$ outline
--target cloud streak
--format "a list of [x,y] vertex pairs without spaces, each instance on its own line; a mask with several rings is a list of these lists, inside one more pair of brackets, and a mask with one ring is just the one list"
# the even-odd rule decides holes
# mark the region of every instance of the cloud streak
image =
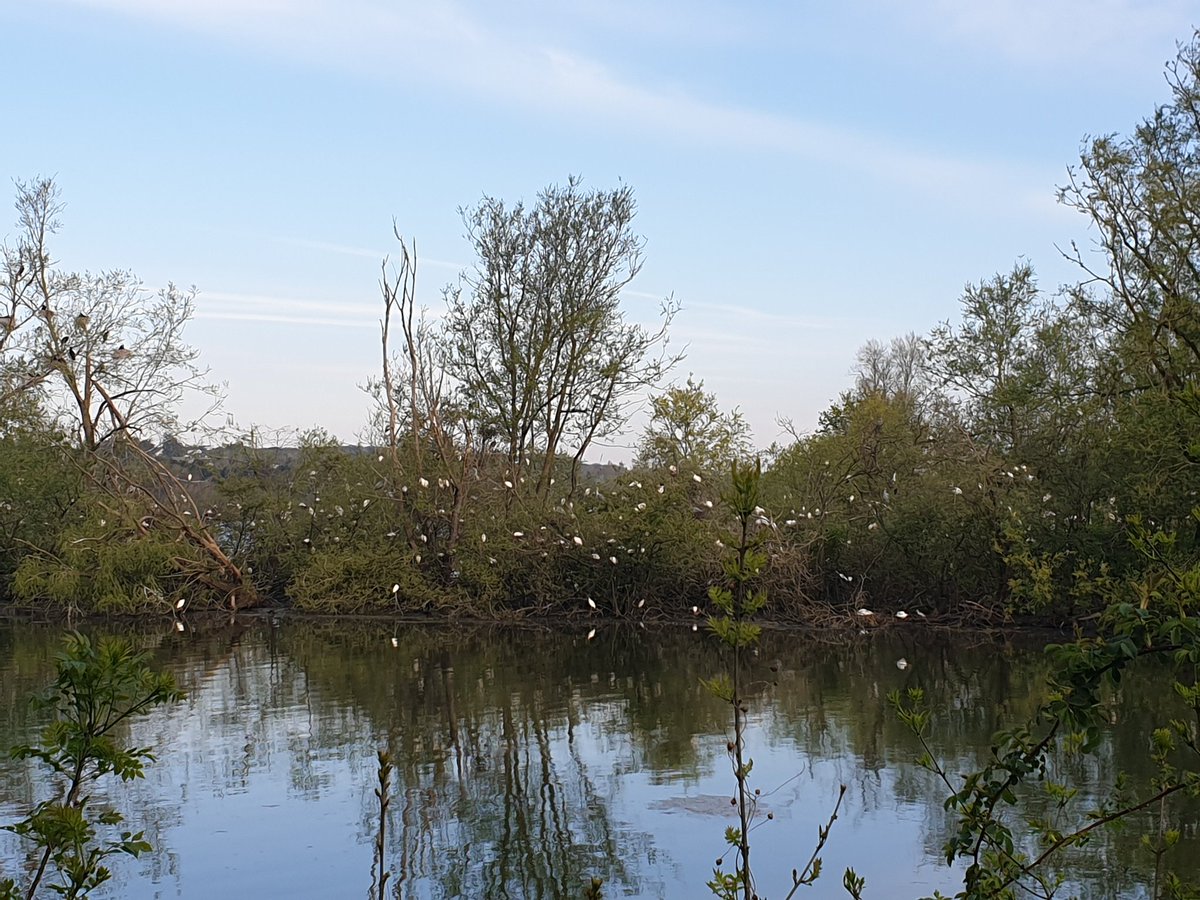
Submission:
[[[998,0],[972,3],[959,0],[915,0],[902,6],[913,30],[939,37],[943,42],[961,47],[967,45],[1020,64],[1063,69],[1085,63],[1091,68],[1144,71],[1146,55],[1171,49],[1175,41],[1187,37],[1179,32],[1179,23],[1195,19],[1195,4],[1184,0]],[[881,15],[894,17],[896,6],[878,0],[874,4]]]
[[[381,317],[381,308],[377,305],[329,300],[308,300],[257,294],[215,291],[205,291],[197,297],[195,320],[274,323],[318,327],[331,327],[361,329],[378,329]],[[438,310],[424,310],[425,318],[433,322],[443,316]]]
[[[386,258],[396,257],[395,251],[378,250],[369,248],[363,248],[316,240],[279,236],[275,236],[270,239],[286,245],[359,258],[369,258],[380,262]],[[416,259],[419,267],[428,267],[448,269],[455,271],[462,271],[466,266],[455,262],[433,259],[418,255]]]
[[1031,173],[1000,162],[981,162],[946,156],[884,136],[756,109],[711,102],[683,90],[631,81],[596,60],[549,43],[531,43],[516,29],[491,26],[456,3],[385,3],[380,0],[309,0],[303,3],[280,0],[58,0],[193,31],[311,63],[358,71],[372,78],[414,79],[498,100],[510,105],[578,120],[631,127],[672,140],[702,141],[711,145],[797,155],[811,161],[860,172],[952,202],[974,202],[982,190],[998,203],[1012,204],[1015,185],[1028,184]]
[[828,317],[794,316],[767,312],[759,309],[732,304],[693,303],[687,305],[687,309],[700,310],[736,318],[740,320],[750,319],[767,324],[813,330],[828,330],[857,320],[846,318],[841,319]]
[[205,291],[198,296],[197,306],[199,311],[213,312],[214,301],[218,308],[233,304],[239,308],[260,307],[340,314],[350,317],[363,317],[378,318],[379,307],[372,304],[342,302],[334,300],[307,300],[266,295],[216,291]]
[[378,328],[377,323],[366,322],[355,320],[306,316],[295,316],[257,312],[218,311],[198,311],[193,318],[197,320],[270,323],[320,327],[363,328]]

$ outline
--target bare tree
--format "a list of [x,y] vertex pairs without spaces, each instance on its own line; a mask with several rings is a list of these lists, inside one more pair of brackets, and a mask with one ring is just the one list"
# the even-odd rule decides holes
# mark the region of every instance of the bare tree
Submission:
[[32,402],[79,439],[88,479],[109,512],[127,517],[136,533],[167,526],[207,561],[199,570],[180,559],[186,574],[223,594],[231,604],[254,596],[238,568],[203,523],[203,517],[183,482],[146,448],[177,424],[176,408],[185,391],[198,390],[215,401],[217,391],[205,383],[206,372],[197,366],[198,353],[183,341],[182,331],[193,312],[193,293],[168,288],[152,295],[127,271],[76,274],[59,269],[48,244],[59,226],[62,203],[51,179],[17,183],[18,238],[4,245],[0,286],[0,411],[19,401]]
[[870,340],[857,351],[855,365],[852,372],[855,378],[855,390],[861,396],[876,394],[891,400],[911,402],[917,415],[926,413],[937,386],[931,371],[927,341],[911,332],[885,343],[877,340]]
[[[442,363],[443,356],[437,336],[422,310],[418,311],[415,300],[417,261],[415,244],[408,245],[397,229],[393,228],[400,247],[394,267],[388,258],[383,262],[380,286],[385,311],[381,322],[382,380],[369,386],[382,400],[381,430],[388,450],[394,480],[403,480],[406,465],[415,469],[407,475],[419,479],[433,474],[439,489],[449,492],[449,500],[444,506],[444,529],[430,527],[431,523],[412,520],[413,511],[408,509],[408,540],[414,552],[419,551],[418,536],[441,538],[443,558],[449,558],[459,541],[464,510],[470,495],[469,482],[477,464],[477,449],[472,423],[457,402]],[[403,348],[399,354],[392,350],[393,322],[399,325]],[[402,509],[406,507],[405,493],[401,490],[392,497]]]
[[82,448],[96,451],[119,429],[128,429],[145,438],[157,438],[177,426],[177,405],[187,391],[202,393],[216,403],[217,391],[205,381],[208,372],[197,365],[198,352],[183,341],[183,328],[193,315],[194,293],[170,287],[156,293],[147,292],[135,275],[121,270],[84,274],[60,271],[51,257],[48,242],[58,227],[62,205],[51,180],[18,183],[16,204],[22,233],[14,246],[4,246],[4,283],[0,285],[0,308],[6,310],[0,348],[4,361],[6,395],[38,388],[43,402],[64,423],[77,430]]
[[415,338],[418,327],[414,326],[416,273],[417,269],[415,242],[411,250],[394,225],[393,230],[400,245],[398,267],[394,270],[389,269],[390,257],[383,260],[380,287],[384,305],[384,317],[381,324],[382,366],[382,389],[387,417],[386,442],[395,463],[398,458],[402,415],[398,398],[391,347],[391,329],[393,317],[398,318],[404,335],[404,355],[408,370],[408,417],[417,464],[420,465],[420,442],[421,424],[419,412],[420,384],[420,360]]

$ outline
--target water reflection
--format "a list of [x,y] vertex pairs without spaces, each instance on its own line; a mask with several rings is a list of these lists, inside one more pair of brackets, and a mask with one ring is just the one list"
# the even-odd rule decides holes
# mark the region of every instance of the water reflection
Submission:
[[[398,898],[578,898],[589,875],[602,875],[609,897],[698,897],[719,854],[732,784],[725,752],[729,711],[698,684],[723,665],[711,641],[689,632],[601,628],[595,638],[549,631],[397,626],[387,623],[269,621],[264,618],[139,636],[190,694],[186,703],[136,723],[133,741],[158,748],[160,759],[143,782],[113,788],[115,802],[158,849],[149,858],[121,863],[111,897],[365,896],[371,883],[375,749],[386,746],[397,763],[388,854]],[[827,877],[814,896],[838,896],[841,868],[851,864],[867,877],[871,898],[908,897],[955,889],[958,878],[939,862],[949,827],[942,806],[946,788],[912,763],[921,749],[886,707],[887,691],[919,683],[939,713],[932,746],[951,772],[979,766],[994,730],[1034,710],[1047,666],[1038,641],[951,637],[914,629],[883,635],[824,639],[767,631],[746,675],[755,684],[750,741],[755,781],[775,819],[753,834],[761,889],[778,896],[791,868],[802,863],[843,782],[851,787],[825,857]],[[1113,726],[1100,755],[1086,763],[1065,762],[1084,783],[1108,784],[1121,769],[1146,776],[1145,729],[1170,701],[1155,671],[1133,672],[1113,699]],[[23,698],[50,679],[58,634],[47,628],[1,626],[0,631],[0,745],[28,739],[40,722]],[[1138,896],[1149,858],[1135,838],[1102,834],[1072,862],[1086,896]],[[0,766],[0,820],[33,800],[29,765]],[[1194,849],[1196,809],[1174,811],[1185,833],[1181,856]],[[0,837],[0,859],[20,859],[17,845]]]

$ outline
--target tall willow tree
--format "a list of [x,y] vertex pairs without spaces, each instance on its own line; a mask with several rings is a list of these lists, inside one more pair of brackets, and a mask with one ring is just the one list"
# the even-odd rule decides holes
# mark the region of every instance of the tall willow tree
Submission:
[[679,358],[666,353],[667,329],[678,306],[669,298],[662,304],[659,326],[653,329],[627,320],[620,304],[620,294],[642,269],[644,240],[631,229],[637,203],[628,185],[609,191],[585,191],[579,178],[571,177],[566,184],[543,190],[532,207],[488,197],[462,214],[477,261],[446,293],[445,365],[460,386],[476,423],[475,432],[505,454],[515,472],[533,471],[539,493],[547,491],[559,458],[570,457],[573,479],[590,444],[619,430],[628,420],[633,402],[645,388],[655,385]]

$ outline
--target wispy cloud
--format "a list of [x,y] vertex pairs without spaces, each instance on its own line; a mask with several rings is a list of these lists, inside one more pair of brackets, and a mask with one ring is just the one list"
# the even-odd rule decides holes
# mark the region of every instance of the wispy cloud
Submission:
[[773,342],[767,337],[746,332],[733,332],[726,330],[716,330],[684,325],[672,329],[671,335],[674,342],[683,342],[690,348],[705,346],[728,349],[735,346],[741,348],[765,347]]
[[198,296],[197,306],[200,311],[212,311],[215,305],[218,309],[230,304],[241,309],[261,307],[272,309],[304,310],[310,312],[322,312],[360,318],[364,317],[378,318],[379,310],[377,305],[330,300],[308,300],[268,295],[215,291],[205,291]]
[[898,6],[885,0],[873,0],[879,14],[894,19],[899,9],[912,28],[960,46],[971,46],[1021,64],[1043,67],[1072,67],[1085,62],[1090,69],[1115,70],[1133,67],[1140,71],[1146,67],[1146,54],[1161,53],[1188,36],[1179,32],[1179,23],[1195,20],[1197,10],[1193,0],[988,0],[984,2],[963,2],[959,0],[914,0]]
[[255,322],[309,326],[349,328],[357,328],[378,327],[376,323],[365,322],[358,320],[304,316],[297,316],[256,312],[240,312],[229,310],[198,311],[193,318],[197,320],[214,320],[244,322]]
[[626,44],[650,41],[671,46],[712,47],[754,42],[762,32],[764,16],[750,4],[720,0],[658,0],[649,4],[639,0],[571,0],[569,18],[564,22],[563,11],[567,8],[560,0],[517,0],[494,6],[519,29],[535,33],[544,29],[544,23],[555,22],[559,29],[578,34],[594,35],[598,32]]
[[621,296],[634,298],[652,300],[657,302],[666,299],[670,293],[657,293],[642,291],[626,288],[621,291]]
[[287,237],[275,237],[271,239],[278,243],[340,255],[381,260],[388,254],[384,251],[373,249],[356,247],[327,242]]
[[826,330],[846,324],[854,320],[829,317],[797,316],[774,313],[745,306],[732,304],[692,303],[687,308],[705,311],[743,320],[753,320],[765,324],[814,330]]
[[197,297],[195,320],[283,324],[325,328],[378,329],[378,307],[356,303],[343,303],[331,300],[308,300],[252,294],[215,291],[207,291]]
[[[395,255],[393,251],[357,247],[322,241],[280,236],[273,236],[271,239],[279,243],[323,252],[360,258],[368,258],[379,261]],[[430,258],[418,255],[417,259],[418,267],[431,267],[460,271],[465,268],[464,264]]]
[[[200,320],[217,320],[287,324],[307,326],[364,329],[378,329],[382,310],[377,305],[331,300],[308,300],[267,295],[216,291],[205,291],[197,297],[195,319]],[[426,319],[435,320],[441,317],[440,311],[424,310]]]
[[762,110],[713,102],[680,88],[651,84],[643,76],[634,81],[599,61],[546,40],[530,42],[519,30],[491,24],[456,3],[384,2],[380,0],[311,0],[301,3],[278,0],[61,0],[206,33],[220,40],[244,44],[313,63],[360,71],[376,78],[417,80],[496,99],[519,107],[658,134],[674,140],[699,140],[713,145],[794,154],[816,162],[863,172],[953,202],[969,202],[984,189],[998,202],[1010,203],[1013,185],[1027,183],[1029,174],[1000,162],[954,158],[889,137]]

